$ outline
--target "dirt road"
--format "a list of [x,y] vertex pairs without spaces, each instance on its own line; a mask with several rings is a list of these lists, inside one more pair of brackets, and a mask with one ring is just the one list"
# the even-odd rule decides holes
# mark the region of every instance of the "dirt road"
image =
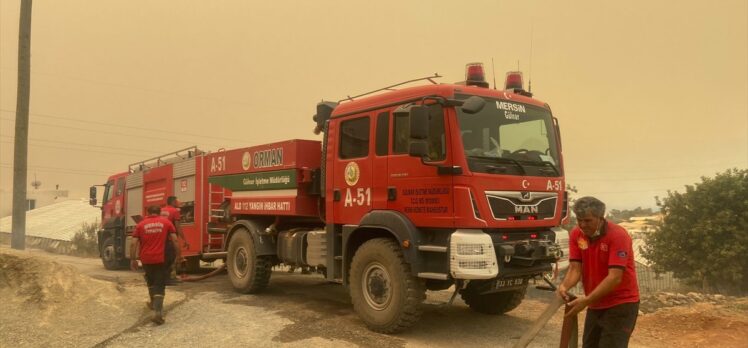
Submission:
[[[133,311],[124,311],[116,318],[91,316],[90,321],[109,320],[97,329],[94,341],[82,338],[75,340],[76,332],[68,329],[66,343],[78,346],[123,347],[148,345],[185,346],[221,345],[263,347],[308,347],[312,346],[339,347],[446,347],[463,346],[492,347],[510,347],[545,308],[550,293],[532,289],[528,290],[528,298],[515,310],[505,315],[489,316],[472,312],[459,298],[450,306],[443,305],[452,293],[447,291],[429,292],[422,319],[415,327],[399,335],[382,335],[369,331],[354,313],[347,293],[340,285],[327,282],[317,275],[290,274],[280,270],[274,272],[268,290],[258,295],[244,295],[234,292],[226,275],[222,274],[196,283],[185,283],[167,288],[167,323],[162,326],[155,326],[148,321],[148,313],[143,306],[145,293],[142,274],[129,271],[106,271],[97,259],[88,259],[48,254],[36,251],[26,251],[35,258],[54,260],[60,264],[72,266],[82,274],[118,285],[131,303]],[[557,313],[530,347],[557,347],[562,313]],[[633,339],[631,347],[663,346],[648,339],[644,342]],[[0,313],[0,324],[3,317],[7,313]]]

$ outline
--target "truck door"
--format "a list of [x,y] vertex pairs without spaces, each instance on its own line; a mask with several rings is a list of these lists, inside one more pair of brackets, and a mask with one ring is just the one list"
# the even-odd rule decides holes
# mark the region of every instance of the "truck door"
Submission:
[[438,173],[438,167],[451,168],[453,161],[453,154],[449,152],[451,140],[449,136],[448,122],[445,121],[445,111],[441,105],[436,104],[429,106],[429,120],[428,157],[423,159],[408,155],[410,121],[408,115],[393,115],[391,156],[388,157],[387,173],[388,191],[388,209],[402,212],[417,226],[440,227],[447,227],[452,225],[453,205],[453,184],[452,175]]
[[337,139],[337,150],[334,155],[332,175],[333,179],[333,221],[337,224],[358,224],[364,214],[372,210],[372,181],[373,135],[374,131],[373,120],[369,115],[361,115],[347,118],[339,123]]
[[124,212],[124,204],[125,178],[123,175],[118,177],[113,177],[107,182],[102,205],[104,224],[112,223],[123,216]]

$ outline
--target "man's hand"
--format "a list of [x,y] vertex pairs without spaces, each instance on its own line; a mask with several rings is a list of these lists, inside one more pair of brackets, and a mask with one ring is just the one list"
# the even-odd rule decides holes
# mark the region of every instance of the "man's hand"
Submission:
[[568,289],[564,285],[562,282],[557,288],[557,292],[556,290],[557,295],[563,299],[564,301],[568,303],[570,300],[568,293]]
[[183,245],[184,249],[189,249],[190,247],[189,243],[185,241],[184,241]]
[[567,306],[571,307],[567,313],[566,312],[565,317],[570,317],[577,314],[583,310],[589,305],[588,301],[588,297],[580,297],[568,303]]
[[134,271],[137,271],[139,266],[138,263],[138,261],[134,259],[132,259],[130,263],[130,269]]

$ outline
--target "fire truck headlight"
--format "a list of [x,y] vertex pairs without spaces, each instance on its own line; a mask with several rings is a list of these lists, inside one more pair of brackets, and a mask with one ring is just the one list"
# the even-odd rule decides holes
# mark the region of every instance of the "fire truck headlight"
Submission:
[[480,230],[461,229],[452,233],[450,240],[450,271],[453,278],[458,279],[490,279],[498,276],[498,266],[496,258],[496,254],[492,240],[490,236]]

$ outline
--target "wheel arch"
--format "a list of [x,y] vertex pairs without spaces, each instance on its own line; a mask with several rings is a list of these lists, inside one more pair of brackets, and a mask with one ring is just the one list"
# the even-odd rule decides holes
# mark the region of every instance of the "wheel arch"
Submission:
[[258,256],[266,256],[270,255],[275,256],[277,253],[277,248],[275,240],[269,235],[262,233],[271,223],[262,219],[241,219],[233,223],[229,229],[225,245],[227,250],[232,237],[242,228],[247,230],[253,242]]
[[412,275],[417,276],[420,268],[420,263],[418,257],[418,246],[421,240],[420,236],[420,232],[410,220],[402,214],[398,212],[388,211],[373,211],[366,214],[361,220],[360,225],[343,225],[343,280],[346,285],[349,283],[349,272],[351,263],[357,249],[367,241],[376,238],[387,238],[395,240],[400,247],[406,260],[410,265]]

